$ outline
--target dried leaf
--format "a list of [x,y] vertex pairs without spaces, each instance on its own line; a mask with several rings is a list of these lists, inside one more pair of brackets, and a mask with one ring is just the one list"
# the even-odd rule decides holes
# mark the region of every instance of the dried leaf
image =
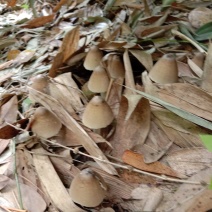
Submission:
[[212,93],[212,43],[209,44],[208,53],[205,60],[203,71],[201,86],[201,88],[211,93]]
[[60,0],[57,4],[53,9],[54,14],[55,13],[59,11],[62,6],[68,3],[68,0]]
[[24,28],[30,28],[28,29],[34,28],[41,27],[48,23],[52,22],[55,16],[55,14],[51,14],[53,15],[44,16],[35,18],[27,22],[26,23],[23,27]]
[[137,50],[129,50],[130,52],[131,53],[138,59],[141,64],[145,67],[147,71],[150,71],[151,70],[153,66],[153,62],[151,54],[146,53],[145,51]]
[[212,121],[212,96],[200,89],[189,84],[181,83],[173,83],[175,84],[163,85],[157,86],[160,88],[158,91],[159,98],[179,108],[189,112],[206,119]]
[[9,178],[7,176],[0,174],[0,190],[2,190],[6,185],[7,187],[8,181],[9,183]]
[[6,149],[10,142],[10,139],[0,139],[0,156],[2,152]]
[[76,52],[78,48],[79,38],[79,27],[75,27],[75,28],[66,33],[65,38],[64,36],[63,42],[61,47],[61,51],[63,54],[63,62],[65,62]]
[[[125,85],[130,88],[133,89],[135,89],[135,83],[134,81],[133,72],[129,56],[128,50],[126,49],[123,56],[125,71]],[[127,89],[125,90],[125,94],[135,94],[135,91]]]
[[0,115],[0,127],[2,127],[6,125],[6,123],[10,123],[11,124],[15,122],[17,118],[18,104],[17,96],[13,96],[8,102],[1,106]]
[[[7,125],[3,127],[0,130],[0,139],[9,139],[14,137],[22,130],[16,129],[16,128],[9,125]],[[14,126],[18,126],[18,128],[25,129],[27,125],[29,120],[27,119],[22,119],[15,123],[13,123]]]
[[199,172],[200,171],[205,169],[209,167],[212,161],[212,155],[207,149],[201,148],[190,148],[188,149],[184,149],[172,152],[166,157],[166,161],[170,166],[173,169],[178,171],[178,172],[188,176],[190,176]]
[[34,55],[35,55],[35,51],[31,50],[25,50],[21,52],[13,61],[14,65],[19,65],[23,63],[25,63],[31,60]]
[[18,0],[8,0],[7,3],[7,7],[14,7],[16,5],[17,1]]
[[179,174],[169,167],[159,162],[155,162],[150,164],[146,164],[142,155],[129,150],[126,150],[123,155],[122,158],[123,161],[128,164],[132,166],[142,170],[145,171],[160,174],[162,174],[174,177],[181,178]]
[[[129,105],[133,103],[133,99],[129,100],[128,101],[126,97],[122,97],[119,114],[117,118],[117,124],[115,133],[111,139],[110,142],[113,147],[112,155],[116,157],[121,158],[122,155],[125,150],[130,149],[136,149],[137,146],[142,146],[148,134],[150,126],[150,108],[148,100],[139,97],[139,101],[137,100],[136,99],[137,102],[131,109]],[[129,110],[131,110],[129,114],[127,116],[127,114]],[[137,96],[139,95],[135,95],[133,96]]]
[[63,57],[63,52],[59,52],[55,57],[52,64],[51,68],[49,72],[49,77],[53,77],[52,78],[56,77],[59,73],[60,72],[62,72],[58,69],[62,67],[63,63],[63,59],[64,55]]
[[207,191],[207,186],[206,184],[210,182],[211,178],[212,170],[212,168],[207,168],[209,169],[204,170],[193,176],[188,179],[188,181],[197,181],[205,182],[197,185],[193,184],[185,184],[187,183],[182,184],[174,194],[171,194],[171,198],[169,198],[169,201],[164,200],[157,209],[159,211],[164,211],[169,210],[174,212],[181,211],[187,211],[188,208],[192,206],[194,202],[193,202],[198,196],[198,200],[202,193],[203,192]]
[[132,149],[139,153],[143,154],[145,163],[151,163],[159,160],[169,149],[172,145],[173,144],[164,132],[162,128],[156,123],[153,117],[151,117],[152,121],[151,122],[150,131],[144,145],[139,147],[139,148]]

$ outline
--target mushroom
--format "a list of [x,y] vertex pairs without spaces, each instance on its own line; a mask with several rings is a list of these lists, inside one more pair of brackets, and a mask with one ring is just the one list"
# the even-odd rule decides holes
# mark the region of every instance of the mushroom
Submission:
[[112,85],[114,80],[118,78],[124,78],[125,73],[125,69],[123,64],[119,56],[117,55],[110,55],[108,58],[107,69],[109,73],[110,77],[110,81],[109,85],[105,99],[107,101],[109,96]]
[[178,69],[176,60],[174,54],[170,53],[171,54],[166,54],[161,58],[160,58],[150,71],[149,74],[150,79],[155,82],[158,83],[164,84],[169,83],[174,83],[178,81]]
[[32,132],[41,137],[46,139],[56,135],[58,133],[62,126],[61,122],[58,120],[56,116],[45,108],[43,107],[38,107],[35,112],[32,120],[31,127]]
[[88,89],[93,92],[100,93],[106,92],[108,88],[109,84],[110,81],[107,73],[105,69],[101,66],[97,66],[93,71],[93,72],[90,77],[88,83]]
[[[40,74],[36,76],[31,79],[31,85],[28,86],[38,91],[46,93],[47,89],[48,82],[48,78],[45,76]],[[34,101],[32,95],[31,97],[31,92],[29,89],[29,98],[33,101]]]
[[103,57],[103,54],[101,50],[96,46],[92,46],[88,52],[85,58],[84,63],[84,68],[88,70],[93,70],[98,66],[99,66],[101,61]]
[[104,128],[109,125],[113,121],[114,117],[113,113],[106,101],[105,102],[101,96],[94,96],[89,103],[88,103],[82,116],[82,121],[85,126],[92,129],[97,129]]
[[99,205],[102,202],[106,195],[107,188],[106,184],[103,179],[100,175],[89,168],[86,168],[76,175],[72,181],[69,191],[71,197],[74,202],[86,207],[95,207]]

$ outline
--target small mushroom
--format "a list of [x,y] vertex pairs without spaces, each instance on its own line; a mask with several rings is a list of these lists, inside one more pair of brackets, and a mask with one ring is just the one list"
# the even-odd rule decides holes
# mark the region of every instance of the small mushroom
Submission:
[[93,70],[98,66],[99,66],[101,61],[103,57],[103,54],[101,50],[96,46],[92,46],[86,56],[84,62],[84,68],[88,70]]
[[111,55],[108,59],[108,64],[107,69],[111,78],[115,79],[118,78],[124,78],[125,73],[125,69],[122,60],[121,62],[121,58],[117,55]]
[[93,71],[93,72],[90,77],[88,83],[88,89],[93,92],[100,93],[106,92],[108,88],[109,84],[110,81],[107,73],[105,69],[101,66],[97,66]]
[[158,83],[164,84],[169,83],[174,83],[178,81],[178,69],[176,60],[174,54],[169,53],[171,54],[166,54],[161,58],[160,58],[150,71],[149,74],[150,79],[155,82]]
[[38,107],[35,112],[32,121],[31,128],[32,132],[41,137],[46,139],[56,135],[58,133],[62,126],[61,122],[58,120],[56,116],[45,108],[43,107]]
[[[46,93],[47,89],[48,82],[48,78],[45,76],[40,74],[32,78],[30,83],[32,84],[28,86],[38,91]],[[29,89],[29,98],[33,101],[34,101],[32,95],[31,97],[31,92]]]
[[99,205],[102,202],[106,195],[107,188],[106,184],[103,179],[100,175],[89,168],[83,170],[78,174],[76,175],[72,181],[69,191],[71,197],[73,201],[83,206],[88,207],[95,207]]
[[82,116],[82,121],[85,126],[92,129],[98,129],[103,128],[111,124],[114,118],[113,112],[109,106],[106,101],[105,102],[101,96],[94,96],[89,103],[88,103]]

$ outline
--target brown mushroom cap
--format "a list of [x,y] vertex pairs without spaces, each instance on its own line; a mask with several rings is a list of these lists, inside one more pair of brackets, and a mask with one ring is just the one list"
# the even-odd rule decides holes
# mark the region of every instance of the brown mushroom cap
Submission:
[[99,93],[106,92],[108,88],[109,84],[110,81],[107,73],[105,69],[101,66],[97,66],[93,71],[93,72],[89,79],[88,84],[88,89],[93,92]]
[[[28,86],[38,91],[43,92],[44,92],[45,94],[48,83],[48,79],[47,76],[45,76],[40,74],[36,76],[31,79],[31,85]],[[30,90],[29,91],[29,98],[33,101],[34,101],[31,95]]]
[[170,54],[172,53],[165,55],[157,61],[157,62],[150,71],[149,74],[150,79],[155,82],[158,83],[164,84],[169,83],[174,83],[178,81],[178,69],[174,54]]
[[92,129],[98,129],[103,128],[109,125],[113,121],[114,117],[113,113],[107,102],[104,101],[101,96],[94,96],[89,103],[88,103],[82,116],[82,121],[84,125]]
[[110,77],[115,79],[118,78],[124,78],[125,72],[125,71],[123,63],[118,55],[110,55],[112,56],[108,57],[108,65],[107,69],[110,75]]
[[107,187],[102,177],[98,174],[89,168],[83,170],[77,175],[76,175],[72,181],[71,186],[69,190],[70,195],[73,201],[83,206],[88,207],[95,207],[99,205],[103,200],[105,198]]
[[37,135],[43,138],[49,138],[56,135],[58,133],[62,126],[61,122],[57,119],[57,117],[45,108],[44,107],[40,107],[38,108],[37,108],[34,114],[34,115],[31,126],[31,130]]
[[100,65],[100,61],[102,60],[103,56],[103,54],[101,50],[96,46],[92,46],[86,56],[84,61],[84,65],[85,69],[89,70],[93,70],[98,66]]

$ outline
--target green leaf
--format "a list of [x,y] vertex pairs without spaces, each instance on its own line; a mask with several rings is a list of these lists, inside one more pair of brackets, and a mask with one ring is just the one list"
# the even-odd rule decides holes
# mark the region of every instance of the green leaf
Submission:
[[196,31],[194,35],[194,38],[199,41],[207,40],[212,38],[212,22],[208,22],[210,23],[207,23],[202,26],[198,29]]
[[135,89],[129,88],[131,87],[123,86],[126,87],[128,89],[132,90],[138,93],[143,96],[143,97],[160,105],[161,105],[167,109],[171,111],[181,117],[194,123],[198,125],[206,128],[212,130],[212,123],[196,115],[178,108],[175,106],[157,98],[144,92],[139,91]]
[[24,4],[20,6],[24,9],[29,9],[29,5],[28,4]]
[[163,8],[164,7],[169,6],[174,2],[177,0],[163,0],[162,3]]
[[212,135],[200,135],[200,137],[206,148],[211,152],[212,152]]
[[211,189],[212,191],[212,178],[210,182],[209,189]]

